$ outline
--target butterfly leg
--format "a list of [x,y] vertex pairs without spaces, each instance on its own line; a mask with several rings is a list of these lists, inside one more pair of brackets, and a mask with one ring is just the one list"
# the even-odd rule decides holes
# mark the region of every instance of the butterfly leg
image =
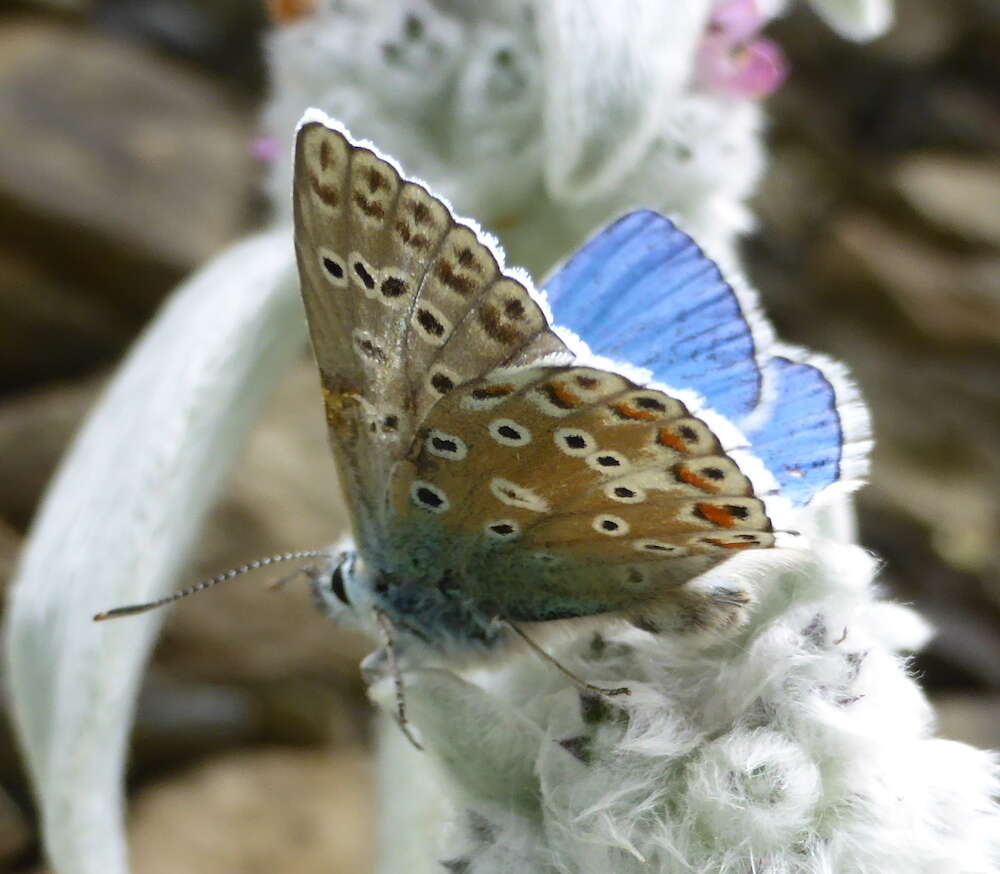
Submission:
[[503,620],[535,653],[537,655],[550,664],[575,684],[579,688],[601,695],[610,697],[614,696],[631,694],[631,690],[627,687],[622,687],[607,689],[590,684],[575,675],[537,644],[520,628],[514,623],[508,620]]
[[384,647],[366,658],[362,664],[362,671],[366,678],[372,677],[380,673],[380,662],[385,661],[394,684],[396,703],[396,720],[403,733],[416,749],[423,751],[422,747],[409,730],[407,716],[403,681],[398,662],[395,644],[394,626],[389,618],[383,611],[375,609],[374,615],[383,638]]

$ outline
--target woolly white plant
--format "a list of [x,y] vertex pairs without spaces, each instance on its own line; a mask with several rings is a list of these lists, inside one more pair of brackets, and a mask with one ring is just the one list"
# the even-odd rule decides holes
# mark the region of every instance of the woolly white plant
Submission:
[[[777,57],[755,34],[782,3],[726,0],[711,10],[708,0],[636,0],[625,17],[597,0],[351,3],[322,1],[312,15],[278,29],[270,38],[275,95],[265,115],[283,157],[301,109],[315,104],[343,117],[503,236],[514,260],[545,269],[603,218],[639,204],[675,213],[712,251],[726,254],[735,233],[750,222],[743,202],[760,172],[759,111],[750,101],[780,79]],[[124,750],[139,677],[159,623],[156,615],[95,627],[88,617],[108,605],[156,597],[175,587],[202,517],[219,490],[226,467],[277,377],[302,341],[301,312],[294,291],[292,246],[286,230],[238,243],[185,283],[136,345],[98,403],[51,485],[22,556],[5,617],[7,682],[15,723],[38,799],[46,852],[56,872],[123,874],[128,870],[122,827]],[[411,872],[437,858],[427,842],[432,804],[420,807],[420,786],[396,793],[400,770],[386,768],[385,871]],[[532,744],[556,727],[557,708],[536,684],[554,681],[535,667],[483,680],[500,698],[474,692],[468,705],[510,709],[504,698],[520,683],[533,690],[527,711],[497,725],[528,725]],[[649,641],[633,645],[629,658],[616,663],[637,689],[626,739],[656,721],[641,714],[661,675],[650,666]],[[871,37],[885,0],[814,0],[842,32]],[[521,733],[512,729],[507,742],[521,751],[510,758],[519,797],[533,796],[534,767]],[[572,843],[574,819],[544,820],[557,794],[548,794],[544,804],[517,808],[538,813],[535,832]],[[287,219],[288,161],[275,160],[271,186],[281,223]],[[429,740],[434,731],[421,688],[432,681],[412,676],[415,721]],[[382,761],[402,760],[415,776],[431,762],[390,746]],[[588,657],[585,648],[562,654],[570,665]],[[526,854],[545,854],[541,844],[518,841]],[[495,744],[482,747],[491,757],[505,742],[499,729]],[[629,841],[649,849],[629,825]],[[633,813],[652,810],[647,799]],[[559,792],[578,792],[569,782]]]
[[[565,666],[594,682],[631,687],[631,696],[610,699],[579,692],[549,665],[526,653],[502,668],[461,677],[445,670],[417,669],[405,673],[410,718],[429,755],[412,750],[393,727],[383,735],[392,768],[382,773],[385,797],[397,799],[383,820],[384,873],[450,871],[463,874],[653,872],[696,874],[984,874],[1000,870],[1000,773],[993,755],[933,736],[933,714],[898,651],[921,647],[929,630],[909,609],[878,600],[872,582],[876,561],[857,546],[847,545],[813,513],[800,519],[813,536],[811,549],[739,556],[701,582],[745,587],[756,601],[747,623],[733,636],[702,632],[659,636],[620,626],[574,636],[552,650]],[[414,801],[453,823],[450,834],[428,828],[421,848],[413,841]],[[386,684],[375,689],[386,710],[394,705]],[[412,831],[401,848],[390,842],[401,826]]]

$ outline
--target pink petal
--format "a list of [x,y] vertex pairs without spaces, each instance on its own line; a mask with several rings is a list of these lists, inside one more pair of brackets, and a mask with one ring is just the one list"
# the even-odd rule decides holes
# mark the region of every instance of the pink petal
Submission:
[[779,46],[770,39],[760,38],[746,44],[731,45],[722,35],[714,34],[704,39],[699,49],[696,62],[696,85],[717,94],[738,98],[761,98],[771,93],[779,87],[787,76],[787,63]]
[[277,137],[270,135],[261,135],[254,139],[251,145],[251,153],[253,158],[263,163],[271,163],[278,157],[279,143]]
[[709,19],[708,30],[709,37],[717,37],[730,45],[744,43],[757,34],[764,22],[755,0],[722,0],[715,5]]

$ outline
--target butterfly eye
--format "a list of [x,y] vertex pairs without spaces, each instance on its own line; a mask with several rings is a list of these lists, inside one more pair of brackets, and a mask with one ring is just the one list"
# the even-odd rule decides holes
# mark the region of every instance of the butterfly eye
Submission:
[[331,576],[330,585],[330,591],[346,606],[351,606],[347,596],[343,574],[343,564],[339,564]]

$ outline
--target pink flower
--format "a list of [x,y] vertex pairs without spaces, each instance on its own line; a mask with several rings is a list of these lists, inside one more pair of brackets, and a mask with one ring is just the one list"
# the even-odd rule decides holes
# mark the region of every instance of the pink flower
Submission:
[[252,157],[263,164],[272,163],[277,157],[280,144],[277,138],[271,135],[262,134],[254,139],[250,148]]
[[737,98],[761,98],[771,93],[781,85],[787,74],[787,62],[779,46],[772,40],[757,36],[764,22],[754,0],[719,0],[712,13],[706,33],[697,52],[695,82],[698,87],[717,94]]

